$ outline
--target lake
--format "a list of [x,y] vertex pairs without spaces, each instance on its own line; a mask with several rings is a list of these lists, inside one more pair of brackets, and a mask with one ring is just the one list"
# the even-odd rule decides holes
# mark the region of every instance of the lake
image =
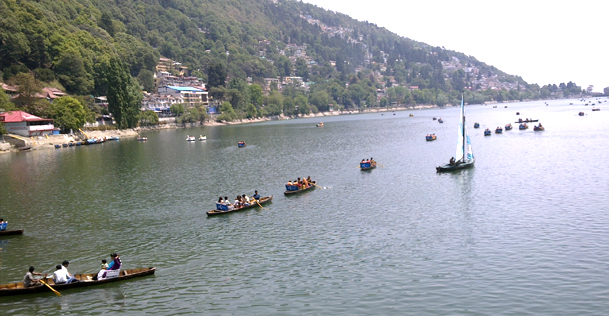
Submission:
[[[434,169],[455,155],[459,107],[335,116],[149,132],[145,143],[127,139],[96,145],[0,155],[0,216],[9,221],[9,229],[25,228],[24,236],[0,237],[0,284],[21,281],[30,264],[39,272],[52,272],[57,264],[69,259],[71,273],[93,273],[111,252],[120,252],[124,269],[156,266],[155,276],[84,289],[66,290],[61,298],[49,293],[0,298],[2,315],[92,315],[120,313],[126,315],[178,315],[183,314],[242,315],[604,315],[609,309],[609,246],[609,199],[606,175],[609,171],[609,108],[604,97],[597,113],[577,99],[466,106],[467,123],[477,164],[471,169],[439,174]],[[219,196],[253,195],[254,189],[275,199],[263,208],[208,217],[205,212],[213,209]],[[291,196],[283,196],[286,181],[311,176],[321,188]],[[518,130],[517,118],[539,119],[546,131]],[[372,157],[380,164],[375,170],[360,172],[359,160]],[[494,129],[511,122],[515,130],[483,137],[484,128]],[[186,135],[207,135],[207,142],[186,142]],[[426,143],[425,134],[436,133],[438,140]],[[241,139],[249,145],[243,149],[236,146]],[[431,118],[443,118],[443,125]]]

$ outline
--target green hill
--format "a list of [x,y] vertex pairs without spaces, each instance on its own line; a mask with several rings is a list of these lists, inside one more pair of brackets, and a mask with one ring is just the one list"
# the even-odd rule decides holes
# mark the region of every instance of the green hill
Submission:
[[[373,24],[357,21],[347,16],[297,1],[272,0],[115,0],[0,0],[0,75],[7,83],[19,73],[31,72],[46,85],[58,87],[73,95],[106,95],[108,91],[108,63],[115,56],[141,85],[150,90],[150,80],[161,56],[177,61],[188,67],[191,75],[204,78],[216,99],[229,101],[238,115],[244,115],[251,104],[249,115],[288,113],[300,104],[299,111],[326,110],[329,104],[347,108],[398,104],[439,104],[455,103],[463,89],[471,103],[548,97],[559,91],[562,95],[581,93],[581,89],[572,83],[567,87],[529,85],[521,77],[509,75],[470,56],[404,38]],[[265,78],[287,77],[300,76],[309,83],[306,90],[288,86],[280,96],[269,96],[262,102],[253,100],[244,83],[249,77],[253,83],[265,86]],[[262,112],[262,103],[272,106]],[[376,90],[384,90],[384,94],[378,95]]]

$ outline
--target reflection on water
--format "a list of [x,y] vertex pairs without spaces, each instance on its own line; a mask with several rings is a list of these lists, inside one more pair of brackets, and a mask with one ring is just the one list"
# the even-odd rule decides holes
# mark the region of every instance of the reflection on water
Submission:
[[[507,104],[508,108],[485,106],[468,106],[468,122],[480,122],[480,129],[469,128],[477,166],[457,173],[436,174],[435,167],[448,161],[454,152],[459,111],[455,108],[403,111],[392,115],[370,114],[323,117],[324,128],[316,128],[319,118],[216,127],[150,132],[146,143],[127,139],[93,146],[0,155],[0,210],[12,228],[25,228],[24,236],[0,237],[0,284],[21,280],[30,264],[38,271],[51,272],[55,265],[68,258],[71,272],[95,272],[101,259],[113,252],[119,252],[126,268],[157,266],[156,276],[88,289],[67,290],[61,298],[50,294],[0,298],[0,306],[7,315],[124,313],[133,314],[391,314],[571,315],[577,313],[600,314],[609,307],[603,298],[609,289],[605,283],[609,218],[603,210],[608,201],[603,186],[607,157],[607,110],[577,116],[584,106],[573,100]],[[256,209],[207,218],[205,212],[213,209],[218,196],[252,195],[255,189],[263,196],[274,195],[273,204]],[[523,117],[539,118],[546,132],[512,130],[484,138],[482,130],[517,121],[516,111]],[[286,198],[283,194],[286,181],[311,176],[321,188]],[[372,157],[382,165],[367,173],[358,170],[359,160]],[[207,142],[185,142],[186,135],[207,135]],[[438,140],[426,143],[425,134],[436,133]],[[236,148],[241,139],[249,146]],[[443,117],[444,125],[431,118]]]

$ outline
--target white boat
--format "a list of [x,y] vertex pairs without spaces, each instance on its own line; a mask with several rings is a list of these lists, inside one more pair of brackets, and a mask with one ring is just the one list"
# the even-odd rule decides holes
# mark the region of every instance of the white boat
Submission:
[[461,118],[458,130],[458,135],[456,153],[454,160],[452,158],[450,163],[440,166],[436,167],[437,172],[444,172],[468,168],[473,167],[475,161],[471,144],[466,125],[464,105],[463,97],[462,95],[461,110]]
[[205,141],[207,139],[205,135],[200,135],[199,140],[200,141]]
[[188,134],[186,140],[189,141],[194,141],[196,140],[194,136],[190,136]]

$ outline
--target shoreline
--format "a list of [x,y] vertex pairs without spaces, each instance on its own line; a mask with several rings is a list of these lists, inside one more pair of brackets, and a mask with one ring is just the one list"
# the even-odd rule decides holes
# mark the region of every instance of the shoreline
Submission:
[[[121,138],[126,137],[136,137],[142,132],[169,129],[178,129],[203,126],[218,126],[248,124],[256,123],[275,120],[283,120],[292,119],[295,117],[280,115],[279,116],[240,120],[229,122],[218,122],[214,120],[207,120],[204,124],[194,123],[188,123],[182,126],[175,125],[175,118],[164,119],[160,117],[160,121],[165,123],[150,127],[138,127],[130,129],[114,129],[102,131],[92,130],[84,130],[85,138],[80,135],[84,133],[52,135],[45,136],[27,137],[16,135],[8,135],[8,138],[13,138],[18,139],[11,142],[6,141],[7,136],[5,136],[5,143],[0,143],[0,154],[20,152],[19,148],[15,146],[12,142],[22,142],[31,147],[26,151],[46,149],[55,149],[55,145],[61,145],[66,143],[82,141],[88,138],[100,138],[113,137],[117,136]],[[420,105],[413,107],[373,108],[361,110],[348,111],[319,112],[306,115],[299,115],[298,118],[308,118],[334,116],[356,114],[373,113],[437,108],[439,106],[427,105]],[[451,104],[446,107],[451,107]]]

